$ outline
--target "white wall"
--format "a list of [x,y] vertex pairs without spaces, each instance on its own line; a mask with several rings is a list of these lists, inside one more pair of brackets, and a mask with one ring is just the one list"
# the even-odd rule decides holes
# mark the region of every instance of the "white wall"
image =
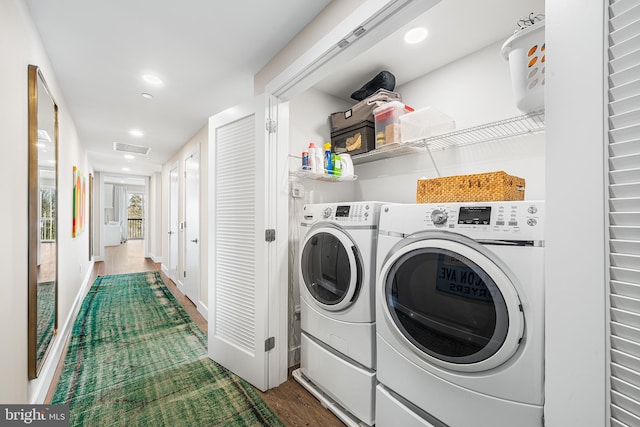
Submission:
[[609,425],[605,417],[607,411],[606,342],[606,266],[604,172],[605,161],[604,124],[604,3],[575,0],[546,0],[546,43],[549,48],[546,84],[547,185],[546,284],[546,357],[545,418],[547,427],[563,427],[568,426],[597,427]]
[[40,66],[59,107],[59,187],[58,191],[59,283],[59,327],[64,326],[90,265],[88,257],[88,230],[76,238],[71,238],[73,169],[75,164],[86,177],[91,171],[61,90],[25,4],[22,0],[5,0],[0,3],[0,53],[2,60],[0,71],[0,115],[2,122],[0,129],[0,151],[4,164],[0,171],[1,182],[12,183],[3,187],[3,198],[7,203],[7,208],[1,211],[1,223],[5,224],[5,237],[0,245],[0,267],[4,273],[0,303],[0,323],[6,326],[0,329],[0,340],[2,347],[0,354],[0,403],[27,403],[45,385],[42,378],[29,382],[27,376],[27,237],[28,233],[27,212],[28,143],[27,126],[27,65],[32,64]]
[[[288,338],[289,346],[289,367],[299,363],[300,329],[299,317],[294,313],[300,302],[297,257],[300,235],[299,225],[303,206],[308,203],[322,203],[353,200],[355,196],[355,182],[330,182],[293,177],[290,180],[290,186],[295,185],[304,190],[304,197],[294,199],[289,191],[289,229],[288,234],[289,244],[288,257],[289,271],[288,288],[289,296],[288,300],[289,324]],[[328,114],[332,112],[341,111],[349,108],[349,104],[344,101],[314,89],[310,89],[289,102],[289,171],[295,171],[301,167],[301,153],[308,150],[309,142],[313,141],[316,147],[321,148],[325,142],[330,140],[330,129]]]
[[[290,149],[289,170],[293,171],[301,167],[301,153],[308,150],[309,142],[314,142],[316,147],[322,149],[324,143],[330,141],[330,127],[328,117],[331,112],[343,111],[349,108],[349,104],[339,99],[314,89],[309,90],[290,101],[290,126],[289,145]],[[336,183],[323,181],[303,179],[295,179],[305,188],[305,197],[300,200],[304,203],[321,203],[348,200],[353,200],[355,188],[353,182],[340,182]]]
[[[456,123],[457,129],[462,129],[523,115],[516,107],[512,89],[508,62],[500,55],[502,40],[428,74],[396,88],[402,96],[403,102],[417,110],[430,106],[450,116]],[[545,140],[543,133],[503,140],[433,151],[433,158],[442,176],[489,172],[503,170],[509,174],[526,178],[525,198],[529,200],[545,199]],[[402,203],[415,203],[417,180],[422,177],[431,178],[438,176],[428,153],[416,154],[356,165],[358,200],[378,200]]]
[[[169,173],[171,165],[178,164],[179,189],[178,206],[178,222],[185,221],[184,214],[184,160],[199,147],[201,167],[200,184],[200,291],[198,308],[207,319],[206,311],[208,304],[208,245],[207,241],[208,229],[208,181],[209,167],[205,164],[208,157],[208,133],[209,129],[208,122],[163,165],[161,177],[161,196],[162,202],[158,208],[162,216],[160,230],[162,254],[163,270],[168,271],[169,254],[168,241],[169,184]],[[184,251],[182,235],[182,231],[180,231],[178,242],[178,271],[182,272],[184,268]]]

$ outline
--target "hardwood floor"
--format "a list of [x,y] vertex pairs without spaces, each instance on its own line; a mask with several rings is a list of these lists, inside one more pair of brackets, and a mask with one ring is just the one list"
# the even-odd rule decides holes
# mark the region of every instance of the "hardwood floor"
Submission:
[[[278,387],[263,393],[258,391],[260,395],[286,426],[296,427],[303,426],[338,427],[344,425],[341,421],[325,408],[306,390],[292,378],[290,369],[288,380]],[[178,289],[174,283],[161,270],[160,265],[144,258],[143,241],[139,240],[130,240],[125,244],[118,246],[106,247],[105,262],[96,262],[90,279],[92,283],[98,275],[105,275],[122,274],[146,271],[160,271],[162,279],[172,293],[199,327],[204,331],[208,331],[207,321],[197,310],[196,306],[185,296]],[[53,381],[46,398],[45,403],[50,403],[61,372],[63,362],[66,355],[66,343],[65,349],[57,368]]]

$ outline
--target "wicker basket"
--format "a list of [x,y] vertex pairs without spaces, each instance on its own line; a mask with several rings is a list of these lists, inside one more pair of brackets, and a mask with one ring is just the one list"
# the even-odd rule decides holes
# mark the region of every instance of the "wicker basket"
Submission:
[[445,202],[503,201],[516,200],[524,200],[525,179],[509,175],[502,171],[497,172],[452,176],[439,178],[418,180],[416,199],[417,203]]

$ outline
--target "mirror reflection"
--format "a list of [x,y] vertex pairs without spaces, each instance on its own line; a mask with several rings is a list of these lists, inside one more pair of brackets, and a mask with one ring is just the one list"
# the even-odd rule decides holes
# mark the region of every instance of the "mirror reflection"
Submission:
[[57,331],[57,143],[58,136],[57,121],[57,106],[49,91],[41,72],[36,66],[29,66],[29,217],[29,368],[29,378],[36,378]]

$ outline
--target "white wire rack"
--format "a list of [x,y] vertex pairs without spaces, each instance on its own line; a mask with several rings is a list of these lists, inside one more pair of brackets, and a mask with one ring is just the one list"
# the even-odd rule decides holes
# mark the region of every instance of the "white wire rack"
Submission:
[[450,132],[415,141],[387,146],[361,154],[352,156],[353,164],[360,164],[385,158],[413,154],[430,150],[436,150],[504,139],[544,131],[544,109],[539,109],[523,115],[473,127]]
[[331,182],[346,181],[353,181],[357,179],[357,175],[341,176],[320,173],[299,169],[296,170],[288,172],[290,176],[295,176],[301,178],[318,180]]

